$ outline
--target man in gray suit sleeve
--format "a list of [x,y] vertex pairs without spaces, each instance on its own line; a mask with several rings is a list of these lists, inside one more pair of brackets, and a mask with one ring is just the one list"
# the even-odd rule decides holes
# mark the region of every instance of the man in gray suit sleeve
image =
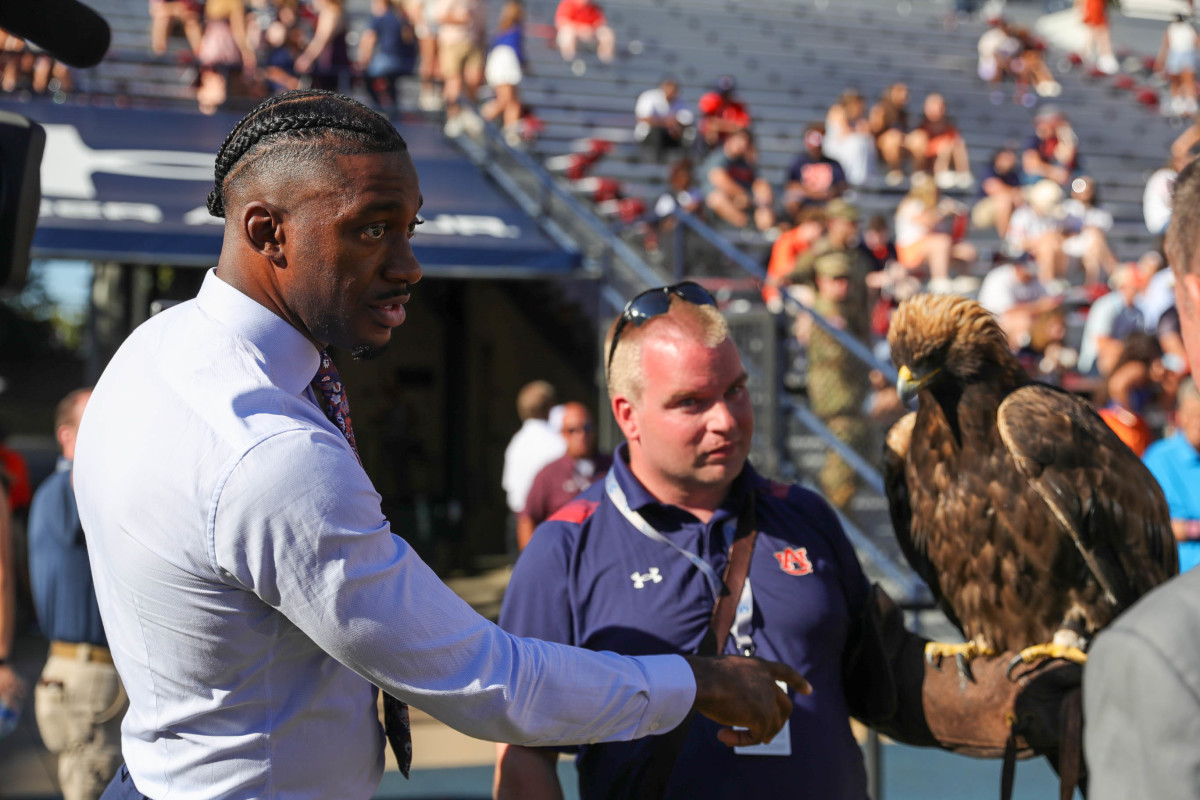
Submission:
[[[1145,596],[1094,640],[1084,676],[1084,744],[1089,773],[1089,800],[1152,798],[1159,800],[1200,797],[1200,572],[1199,568],[1175,578]],[[1200,168],[1195,161],[1181,172],[1176,183],[1172,216],[1164,247],[1176,277],[1175,294],[1192,375],[1200,375]]]

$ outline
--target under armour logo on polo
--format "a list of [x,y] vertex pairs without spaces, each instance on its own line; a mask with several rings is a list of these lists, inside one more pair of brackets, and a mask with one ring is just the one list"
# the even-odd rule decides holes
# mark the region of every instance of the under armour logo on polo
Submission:
[[807,548],[788,548],[773,554],[781,569],[788,574],[798,576],[807,575],[813,573],[813,567],[807,556]]
[[657,567],[650,567],[646,573],[640,574],[636,572],[632,573],[630,577],[633,582],[635,590],[644,588],[647,582],[660,583],[663,579]]

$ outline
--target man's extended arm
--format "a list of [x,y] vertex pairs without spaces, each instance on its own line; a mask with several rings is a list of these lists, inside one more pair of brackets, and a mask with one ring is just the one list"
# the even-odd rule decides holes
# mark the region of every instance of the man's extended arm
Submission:
[[[723,724],[746,726],[749,731],[723,733],[724,740],[766,741],[783,725],[784,694],[773,684],[778,677],[802,691],[803,678],[763,662],[737,658],[740,664],[690,665],[678,656],[625,657],[512,636],[478,615],[456,595],[391,530],[379,507],[379,498],[341,437],[304,431],[276,436],[246,453],[225,482],[212,525],[216,568],[283,613],[325,652],[376,685],[462,731],[479,738],[535,745],[551,745],[637,738],[674,728],[692,707]],[[270,487],[275,513],[263,513],[263,486]],[[298,447],[307,454],[301,467],[297,465]]]
[[[695,710],[724,726],[748,726],[748,730],[720,729],[717,739],[731,747],[757,744],[771,740],[787,721],[792,709],[792,700],[774,684],[776,680],[784,681],[799,694],[811,694],[811,687],[799,673],[784,664],[737,656],[684,656],[694,672],[696,687]],[[562,795],[555,768],[556,751],[514,746],[498,745],[493,795],[500,800],[517,797],[523,800],[560,800]]]

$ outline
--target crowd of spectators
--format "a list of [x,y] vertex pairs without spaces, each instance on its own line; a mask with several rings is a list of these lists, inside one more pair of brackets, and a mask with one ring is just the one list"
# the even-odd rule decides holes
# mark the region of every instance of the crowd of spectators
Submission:
[[[211,114],[235,96],[249,104],[277,91],[309,87],[353,93],[362,88],[376,107],[390,113],[401,109],[400,78],[416,75],[421,83],[417,107],[426,112],[446,111],[446,135],[479,134],[481,118],[472,111],[479,104],[481,87],[486,83],[490,96],[480,110],[482,118],[502,125],[509,143],[518,144],[530,126],[518,89],[527,66],[524,45],[526,8],[519,0],[503,3],[494,30],[488,31],[488,6],[481,0],[371,0],[371,15],[364,25],[352,22],[342,0],[150,0],[152,52],[161,59],[187,63],[200,110]],[[600,64],[610,63],[616,57],[616,39],[600,6],[590,0],[562,0],[556,9],[553,43],[578,75],[583,73],[583,49],[593,51]],[[669,148],[686,127],[690,136],[693,120],[690,116],[680,129],[665,121],[652,124],[651,147]],[[168,51],[172,34],[181,34],[187,46]]]
[[72,89],[73,80],[69,69],[41,49],[18,36],[0,29],[0,89],[7,93],[23,91],[38,95],[53,95],[60,98]]
[[[1042,97],[1055,97],[1061,94],[1062,87],[1054,78],[1044,59],[1045,45],[1026,28],[1012,25],[1002,18],[995,18],[989,22],[989,27],[980,38],[977,46],[978,58],[977,75],[995,89],[1006,81],[1012,81],[1014,102],[1024,104],[1035,102],[1031,91]],[[1003,102],[1003,92],[993,94],[994,102]]]
[[[736,78],[725,75],[692,107],[673,80],[656,89],[653,113],[648,91],[637,104],[637,139],[647,144],[642,157],[659,162],[681,153],[671,164],[672,187],[654,208],[660,219],[684,206],[713,225],[766,232],[771,247],[762,295],[769,309],[782,310],[786,293],[808,308],[832,307],[863,290],[867,329],[837,313],[825,319],[847,332],[870,329],[864,343],[880,342],[886,333],[890,308],[915,291],[970,293],[997,316],[1017,356],[1034,377],[1090,396],[1112,429],[1139,454],[1187,428],[1194,387],[1177,400],[1185,367],[1170,273],[1158,247],[1124,263],[1113,242],[1114,216],[1103,204],[1104,175],[1090,171],[1070,118],[1046,99],[1063,91],[1045,63],[1044,46],[1026,31],[996,20],[980,42],[980,74],[994,103],[999,85],[1010,81],[1017,103],[1035,108],[1027,135],[994,150],[973,175],[968,143],[940,92],[920,98],[920,115],[910,113],[910,88],[902,82],[884,86],[872,105],[856,87],[841,91],[823,119],[811,121],[798,132],[802,144],[779,185],[768,185],[757,163],[753,107],[738,95]],[[1200,143],[1200,120],[1181,134],[1165,164],[1147,180],[1145,199],[1146,230],[1158,237],[1166,229],[1172,181]],[[862,414],[891,418],[898,407],[885,381],[871,380]],[[893,215],[860,219],[854,194],[866,190],[878,197],[899,191]],[[1172,92],[1194,101],[1193,56],[1169,58]],[[1110,48],[1100,21],[1092,19],[1092,69],[1107,73]],[[803,312],[792,323],[795,336],[807,350],[820,330]],[[1186,32],[1195,36],[1190,23],[1177,20],[1164,36],[1164,62]],[[811,352],[805,381],[810,393],[826,394],[826,376],[814,376]],[[693,107],[697,121],[694,136],[686,122]],[[990,242],[990,254],[967,239],[977,242]]]

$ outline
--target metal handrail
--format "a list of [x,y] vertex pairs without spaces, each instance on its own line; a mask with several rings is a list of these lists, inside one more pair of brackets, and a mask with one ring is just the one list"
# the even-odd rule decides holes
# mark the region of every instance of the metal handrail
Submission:
[[[929,601],[930,595],[927,586],[914,574],[901,568],[863,532],[842,514],[837,513],[852,544],[905,591],[902,601],[916,607],[924,607]],[[810,408],[798,404],[793,406],[792,413],[806,428],[814,433],[849,465],[873,491],[886,496],[884,480],[877,469],[833,433]],[[678,226],[686,228],[700,237],[745,272],[760,281],[766,280],[766,272],[752,259],[694,215],[681,208],[672,213]],[[894,382],[898,376],[895,368],[879,361],[866,346],[829,322],[819,313],[785,292],[781,292],[784,302],[792,306],[794,310],[808,313],[815,323],[830,334],[853,355],[871,369],[877,369]],[[676,236],[682,235],[677,227]]]
[[885,553],[868,536],[840,511],[835,508],[836,513],[848,538],[856,550],[865,554],[871,562],[904,590],[904,596],[897,601],[905,608],[920,609],[932,607],[932,596],[926,584],[916,575],[901,568]]
[[[561,186],[545,168],[525,152],[509,145],[495,125],[483,121],[484,147],[464,135],[454,140],[473,163],[488,174],[557,241],[569,243],[569,237],[547,217],[548,197],[552,196],[602,242],[608,253],[622,261],[645,289],[664,280],[624,241],[589,208]],[[839,514],[852,543],[904,590],[907,602],[920,602],[928,597],[928,591],[916,577],[903,571],[849,520]],[[808,409],[797,407],[794,411],[804,424],[818,435],[854,469],[873,490],[884,494],[883,478],[868,462],[840,440]],[[750,275],[760,280],[766,279],[765,272],[751,259],[689,212],[679,208],[674,215],[678,222],[698,235]],[[894,369],[877,361],[867,347],[830,323],[819,314],[793,297],[783,293],[784,300],[797,310],[809,313],[814,321],[869,367],[880,370],[894,381],[897,376]],[[538,198],[534,199],[489,157],[494,150],[500,150],[536,182]],[[600,296],[617,311],[623,307],[622,296],[606,283]]]
[[[484,146],[480,146],[468,136],[460,136],[453,140],[476,166],[485,171],[537,221],[544,226],[554,224],[547,216],[550,196],[558,201],[603,244],[606,253],[620,259],[644,289],[663,283],[662,277],[585,204],[561,186],[554,176],[526,152],[508,144],[499,128],[481,117]],[[537,183],[538,197],[533,199],[514,181],[499,168],[489,156],[499,149]],[[560,231],[548,234],[559,241],[566,236]],[[606,302],[613,306],[615,298],[605,295]],[[624,306],[623,302],[614,308],[619,311]]]
[[[817,312],[786,292],[780,292],[784,304],[792,306],[794,311],[809,313],[814,322],[832,336],[846,349],[872,369],[878,370],[893,383],[898,377],[895,368],[878,360],[868,347],[831,323]],[[675,219],[722,253],[744,271],[761,282],[766,280],[766,271],[753,260],[705,223],[686,210],[678,207],[672,214]]]

